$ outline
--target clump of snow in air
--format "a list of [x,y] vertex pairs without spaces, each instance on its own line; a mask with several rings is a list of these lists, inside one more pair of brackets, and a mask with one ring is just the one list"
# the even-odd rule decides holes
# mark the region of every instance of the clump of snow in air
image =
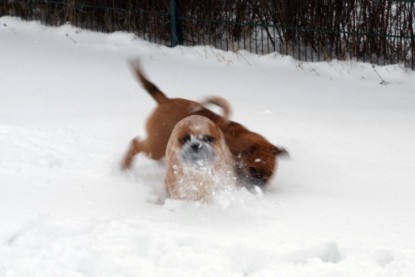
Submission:
[[[300,62],[278,54],[259,56],[244,52],[223,52],[206,46],[169,48],[149,43],[127,33],[102,34],[67,26],[54,28],[3,16],[0,20],[0,193],[0,276],[415,276],[415,143],[415,74],[399,65],[375,66],[354,61],[314,63]],[[169,96],[198,100],[210,95],[219,95],[229,100],[234,111],[232,119],[261,134],[274,143],[289,149],[290,159],[280,159],[278,173],[265,192],[252,193],[243,189],[205,204],[167,199],[164,187],[165,164],[139,156],[129,174],[120,170],[120,162],[130,140],[136,136],[145,137],[145,121],[155,104],[136,81],[127,64],[127,59],[140,57],[146,74]]]

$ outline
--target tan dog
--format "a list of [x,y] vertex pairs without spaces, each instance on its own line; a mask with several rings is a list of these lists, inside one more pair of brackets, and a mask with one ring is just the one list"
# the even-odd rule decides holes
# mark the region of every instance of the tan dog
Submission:
[[235,179],[233,157],[227,146],[222,133],[218,127],[212,121],[205,117],[197,115],[192,115],[178,122],[173,130],[166,148],[167,172],[165,181],[168,194],[172,199],[182,199],[206,202],[210,200],[215,194],[224,191],[228,191],[235,188]]
[[225,140],[235,160],[235,168],[238,180],[243,185],[248,185],[252,184],[262,186],[268,184],[277,167],[277,163],[276,159],[278,155],[288,153],[282,148],[276,147],[259,134],[250,131],[240,124],[235,122],[229,121],[227,117],[231,111],[228,103],[225,99],[218,97],[214,97],[207,100],[207,103],[211,103],[223,108],[224,112],[224,117],[217,114],[206,108],[202,104],[192,101],[179,98],[169,98],[154,84],[147,79],[143,73],[138,63],[131,63],[132,67],[137,78],[143,86],[158,104],[158,105],[149,118],[146,125],[148,136],[145,140],[133,139],[123,161],[123,167],[126,169],[130,168],[134,156],[143,151],[151,159],[158,160],[164,157],[168,140],[176,124],[184,118],[190,115],[201,115],[207,117],[217,125],[222,131],[225,136]]

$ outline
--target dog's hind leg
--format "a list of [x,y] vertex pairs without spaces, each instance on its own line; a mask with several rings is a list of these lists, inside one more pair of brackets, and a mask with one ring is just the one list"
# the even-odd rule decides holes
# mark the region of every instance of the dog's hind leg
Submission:
[[122,162],[122,168],[125,170],[129,169],[133,160],[134,156],[141,152],[140,141],[138,138],[135,138],[131,140],[127,153],[126,153]]
[[135,138],[131,140],[127,153],[126,153],[122,162],[122,168],[126,170],[130,168],[135,155],[139,154],[141,152],[145,152],[144,149],[145,149],[144,144],[145,141],[142,141],[137,138]]

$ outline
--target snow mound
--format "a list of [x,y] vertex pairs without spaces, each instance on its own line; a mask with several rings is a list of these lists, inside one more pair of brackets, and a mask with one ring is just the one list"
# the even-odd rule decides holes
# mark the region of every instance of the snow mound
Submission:
[[[102,34],[67,26],[54,28],[9,17],[0,17],[0,196],[0,276],[286,276],[377,276],[415,276],[415,201],[415,155],[415,123],[415,74],[399,65],[375,66],[354,61],[321,63],[300,62],[277,53],[265,56],[252,55],[246,52],[223,52],[208,46],[170,48],[145,42],[128,33]],[[219,95],[229,100],[234,112],[232,119],[265,136],[269,141],[289,149],[291,160],[279,160],[278,173],[265,192],[251,193],[243,189],[230,194],[218,195],[208,204],[167,199],[164,184],[166,166],[139,155],[130,173],[120,171],[120,162],[132,137],[145,135],[145,122],[155,103],[137,83],[126,62],[129,58],[139,56],[146,73],[168,96],[198,100],[210,95]]]

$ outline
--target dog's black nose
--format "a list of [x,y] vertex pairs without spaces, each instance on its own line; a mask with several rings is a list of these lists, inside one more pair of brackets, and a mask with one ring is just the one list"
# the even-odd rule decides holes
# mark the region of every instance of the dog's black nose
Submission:
[[193,151],[195,152],[199,152],[200,149],[202,145],[199,143],[192,143],[194,144],[190,144],[192,145],[190,146]]
[[268,177],[266,173],[262,170],[252,167],[250,167],[249,170],[249,175],[247,176],[249,181],[249,183],[250,183],[257,186],[262,187],[266,184]]

